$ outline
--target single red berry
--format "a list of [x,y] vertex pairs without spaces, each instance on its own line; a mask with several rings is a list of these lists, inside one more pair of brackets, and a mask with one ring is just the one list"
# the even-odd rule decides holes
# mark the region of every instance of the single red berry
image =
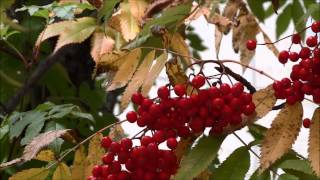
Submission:
[[122,164],[124,164],[130,157],[130,156],[129,152],[123,151],[122,151],[118,153],[118,161]]
[[181,97],[186,94],[186,88],[184,84],[178,84],[174,86],[174,91],[177,96]]
[[194,87],[198,89],[198,88],[202,87],[205,83],[205,77],[204,77],[201,75],[197,75],[192,79],[191,83],[193,86]]
[[292,42],[292,43],[297,44],[299,44],[301,41],[301,36],[297,33],[292,35],[292,40],[291,38]]
[[291,80],[288,78],[284,78],[280,81],[281,83],[281,87],[284,89],[286,89],[290,87],[291,85]]
[[303,125],[305,128],[309,128],[311,124],[311,120],[309,118],[305,118],[303,121]]
[[246,105],[252,102],[252,94],[250,94],[245,92],[241,94],[240,99],[243,103],[244,104]]
[[230,93],[231,89],[230,85],[225,83],[224,83],[220,85],[220,89],[221,93],[225,95]]
[[198,118],[194,118],[196,119],[192,119],[189,124],[189,126],[192,130],[194,133],[198,133],[204,130],[204,125],[202,119]]
[[150,99],[146,98],[144,99],[143,100],[141,106],[143,109],[148,110],[149,108],[153,103],[154,102]]
[[169,138],[166,143],[168,147],[169,148],[173,150],[177,147],[178,143],[176,139],[177,138]]
[[244,110],[244,114],[248,116],[252,114],[255,110],[255,104],[254,103],[250,103],[250,104],[245,106]]
[[290,52],[289,57],[289,59],[293,62],[294,62],[298,61],[299,57],[299,54],[296,52]]
[[148,144],[153,142],[153,138],[149,136],[143,136],[140,141],[141,143],[141,145],[146,146],[148,146]]
[[287,63],[289,56],[289,55],[288,51],[284,50],[285,51],[281,51],[278,56],[278,58],[279,62],[283,64]]
[[317,37],[315,36],[309,36],[306,40],[306,44],[310,47],[315,47],[317,44]]
[[126,115],[127,120],[131,123],[134,123],[137,119],[137,113],[134,111],[129,111]]
[[134,104],[138,105],[142,105],[141,104],[143,100],[143,98],[142,94],[137,92],[137,93],[132,94],[131,100]]
[[304,59],[309,58],[309,57],[311,53],[310,49],[308,47],[305,47],[301,48],[301,49],[299,53],[299,57],[302,59]]
[[116,153],[120,152],[121,148],[121,145],[117,142],[112,142],[109,149],[110,152]]
[[224,105],[225,104],[223,99],[221,98],[216,98],[212,100],[212,105],[214,109],[221,109]]
[[169,89],[165,86],[161,86],[160,88],[159,86],[157,93],[159,98],[164,100],[167,99],[168,99],[168,98],[170,94],[170,93]]
[[253,50],[257,49],[256,48],[257,43],[256,40],[248,40],[246,44],[247,49],[252,51]]
[[111,173],[119,173],[121,170],[121,166],[120,162],[116,161],[113,161],[111,165]]
[[98,165],[95,165],[92,170],[92,174],[94,177],[98,177],[101,176],[102,172],[102,167]]
[[165,136],[165,132],[161,130],[156,131],[153,135],[153,139],[157,142],[160,143],[164,142],[166,137]]
[[117,180],[128,180],[129,178],[130,177],[128,172],[126,171],[121,171],[118,175]]
[[131,139],[127,138],[123,138],[120,142],[122,149],[127,150],[131,149],[133,144]]
[[289,96],[286,98],[286,102],[290,105],[294,105],[297,101],[298,100],[296,96]]
[[235,96],[237,96],[241,95],[242,91],[243,93],[244,88],[243,84],[239,82],[238,82],[234,84],[231,89],[231,93]]
[[158,145],[154,142],[150,143],[147,145],[147,151],[151,154],[156,154],[157,153],[159,149],[158,150]]
[[113,141],[109,138],[111,137],[106,136],[102,138],[101,142],[101,146],[106,149],[108,149],[110,146],[112,142]]
[[315,48],[313,51],[313,55],[315,59],[316,58],[320,59],[320,49],[319,48]]
[[320,21],[315,21],[317,22],[313,22],[311,26],[312,31],[316,33],[320,32]]
[[110,164],[114,159],[114,154],[112,153],[106,153],[102,158],[102,162],[105,164]]

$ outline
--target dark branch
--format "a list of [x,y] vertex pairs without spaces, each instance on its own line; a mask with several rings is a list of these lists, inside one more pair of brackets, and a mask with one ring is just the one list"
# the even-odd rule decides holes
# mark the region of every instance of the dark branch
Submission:
[[224,70],[225,72],[225,73],[229,75],[235,79],[236,80],[240,82],[245,86],[246,86],[248,90],[249,90],[251,94],[255,93],[256,91],[255,87],[248,81],[240,75],[234,72],[229,68],[225,66],[224,65],[224,69],[221,67],[215,67],[215,69],[222,73]]
[[277,110],[282,109],[285,105],[287,103],[283,102],[285,103],[282,103],[273,107],[272,106],[272,110]]

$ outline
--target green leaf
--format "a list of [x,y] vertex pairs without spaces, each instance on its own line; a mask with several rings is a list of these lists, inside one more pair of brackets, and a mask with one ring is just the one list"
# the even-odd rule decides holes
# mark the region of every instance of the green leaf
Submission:
[[40,118],[36,119],[27,127],[24,138],[21,141],[21,145],[25,145],[29,143],[32,139],[38,135],[43,127],[45,122],[45,119],[43,118]]
[[304,173],[308,174],[313,175],[313,174],[312,170],[308,161],[302,160],[287,160],[281,163],[276,167],[284,169],[290,169],[303,172]]
[[271,180],[270,172],[268,171],[264,171],[263,173],[259,174],[259,167],[251,176],[249,180]]
[[[214,176],[215,179],[220,180],[240,180],[244,179],[246,174],[249,169],[250,165],[250,155],[247,148],[245,147],[241,147],[237,149],[213,172]],[[241,165],[239,165],[239,162],[241,162]]]
[[261,125],[257,124],[250,124],[252,125],[248,125],[249,131],[249,132],[254,138],[258,140],[262,140],[266,131],[267,131],[267,128]]
[[145,35],[149,33],[152,26],[156,25],[165,26],[170,24],[173,23],[173,24],[184,18],[190,11],[192,4],[190,3],[184,3],[184,4],[174,7],[167,9],[169,10],[164,11],[162,15],[158,18],[154,18],[146,23],[141,33],[143,35]]
[[307,13],[305,13],[310,15],[311,15],[311,16],[315,21],[319,21],[320,19],[320,6],[317,4],[312,4],[308,6]]
[[[311,4],[317,5],[317,4],[316,0],[303,0],[304,6],[306,8],[307,8],[311,5],[313,5]],[[319,4],[318,5],[319,7]]]
[[181,162],[180,167],[175,177],[175,180],[188,180],[193,178],[200,174],[201,172],[207,168],[216,157],[219,149],[225,137],[208,137],[204,136],[200,138],[200,139],[193,149],[184,157],[183,158]]
[[[291,12],[292,12],[291,15],[293,17],[293,21],[295,26],[295,28],[298,32],[304,29],[306,26],[305,18],[300,18],[304,16],[304,11],[302,6],[299,0],[294,0],[291,7],[292,7]],[[305,31],[302,33],[301,33],[303,40],[305,36]]]
[[291,17],[290,19],[291,13],[292,5],[290,4],[286,6],[283,11],[278,17],[276,21],[276,36],[278,40],[281,35],[281,34],[285,32],[288,27],[290,23]]
[[295,176],[287,174],[283,174],[281,175],[280,175],[278,180],[299,180],[299,178]]
[[98,13],[98,19],[104,18],[105,22],[106,21],[110,18],[113,13],[113,10],[115,6],[116,6],[118,2],[119,4],[119,0],[105,0],[101,9]]
[[264,0],[251,0],[247,1],[247,2],[251,10],[256,17],[262,22],[264,22],[265,16],[265,11],[263,7],[263,4]]

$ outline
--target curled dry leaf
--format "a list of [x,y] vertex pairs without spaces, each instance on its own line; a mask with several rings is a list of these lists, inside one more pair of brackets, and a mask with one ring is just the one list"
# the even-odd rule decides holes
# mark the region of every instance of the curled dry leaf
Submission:
[[107,38],[103,32],[95,32],[92,39],[91,48],[91,55],[94,60],[96,63],[97,64],[100,60],[102,55],[107,53],[111,52],[114,46],[115,42],[113,39],[107,36]]
[[80,146],[75,152],[73,164],[71,167],[71,175],[73,180],[85,180],[87,176],[86,176],[85,172],[86,168],[86,155],[84,146]]
[[313,170],[316,174],[318,176],[320,176],[320,134],[320,108],[317,108],[314,112],[312,119],[312,123],[310,126],[309,143],[308,154],[308,158],[311,163],[311,166]]
[[55,130],[46,132],[38,135],[37,137],[33,138],[31,142],[24,148],[23,155],[19,158],[13,160],[6,163],[0,164],[0,168],[7,167],[13,165],[17,163],[25,162],[30,160],[34,158],[39,152],[41,150],[45,147],[47,146],[57,138],[64,136],[67,132],[68,134],[69,129],[65,129],[63,130]]
[[259,27],[260,31],[263,33],[263,37],[267,47],[268,47],[268,49],[272,51],[273,55],[274,54],[277,58],[279,54],[279,50],[277,48],[272,42],[268,35],[263,31],[261,27]]
[[191,58],[188,58],[192,55],[191,54],[189,50],[188,46],[184,39],[179,33],[174,33],[176,34],[171,35],[170,42],[170,46],[173,50],[181,55],[186,56],[182,58],[184,59],[186,64],[189,65],[192,63]]
[[[229,0],[226,5],[223,11],[222,16],[227,18],[228,19],[233,21],[235,18],[237,14],[238,10],[243,3],[242,0]],[[230,25],[229,27],[227,26],[222,26],[220,30],[225,34],[227,34],[230,30]]]
[[17,173],[10,177],[9,180],[45,180],[47,177],[49,173],[49,169],[43,168],[32,168],[30,169],[24,170]]
[[142,95],[146,96],[149,92],[156,78],[157,78],[161,71],[164,67],[168,57],[168,54],[165,52],[162,54],[155,60],[156,62],[151,68],[151,69],[146,76],[146,78],[142,86],[141,91]]
[[110,85],[110,86],[107,87],[107,91],[111,91],[122,87],[126,85],[133,75],[136,70],[138,64],[140,59],[141,53],[141,49],[134,49],[127,54],[121,57],[120,58],[118,61],[122,61],[122,63],[115,75]]
[[285,153],[289,151],[293,144],[299,133],[302,121],[303,112],[303,108],[301,102],[299,102],[293,105],[286,105],[279,113],[275,119],[272,123],[271,128],[267,130],[262,145],[261,151],[260,168],[260,173],[268,168],[278,159],[282,157]]
[[53,174],[52,179],[53,180],[69,180],[71,179],[71,175],[70,168],[64,163],[60,163],[57,167]]
[[155,55],[155,51],[153,49],[152,51],[148,53],[145,57],[143,61],[135,73],[133,77],[126,88],[121,99],[120,109],[123,110],[129,104],[132,94],[136,92],[143,83],[146,78],[148,77],[144,76],[148,73],[154,59]]
[[272,108],[275,104],[277,100],[275,96],[274,95],[274,90],[271,83],[271,85],[267,86],[266,88],[262,89],[259,90],[254,93],[252,98],[254,103],[256,107],[256,109],[255,109],[257,114],[256,118],[259,119],[263,117],[272,110]]
[[220,47],[223,36],[222,32],[218,29],[218,26],[216,26],[215,29],[215,44],[216,54],[216,58],[219,59],[219,55]]

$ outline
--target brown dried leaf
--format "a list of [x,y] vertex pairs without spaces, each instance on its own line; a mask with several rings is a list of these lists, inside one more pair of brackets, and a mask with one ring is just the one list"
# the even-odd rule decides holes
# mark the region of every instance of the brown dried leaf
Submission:
[[279,50],[277,48],[272,42],[268,35],[259,27],[260,31],[263,33],[263,37],[267,47],[268,47],[268,49],[272,51],[275,56],[278,57],[279,53]]
[[85,172],[86,168],[86,155],[84,146],[80,146],[78,150],[75,152],[73,164],[71,167],[71,174],[72,178],[70,179],[77,180],[85,180],[87,176],[86,176]]
[[91,48],[91,55],[92,57],[96,63],[99,62],[102,55],[108,53],[112,51],[115,41],[111,38],[107,36],[107,38],[103,32],[95,32],[92,39]]
[[151,17],[155,14],[159,12],[168,6],[174,1],[170,0],[156,0],[158,1],[153,1],[147,8],[143,17],[143,20],[147,20],[146,19]]
[[43,168],[32,168],[30,169],[24,170],[14,174],[14,175],[9,178],[9,180],[45,180],[47,177],[49,173],[49,169]]
[[126,135],[124,131],[124,130],[120,124],[118,124],[114,126],[110,129],[110,131],[108,135],[113,141],[119,141],[123,138],[127,136]]
[[141,21],[142,17],[143,17],[148,4],[147,3],[145,0],[130,0],[128,1],[130,5],[130,10],[133,16],[139,21]]
[[254,93],[252,98],[254,103],[256,107],[256,114],[257,112],[255,119],[259,119],[263,117],[272,110],[272,108],[275,104],[277,100],[275,96],[274,95],[274,90],[271,84],[265,88],[259,90]]
[[311,166],[313,170],[317,175],[318,176],[320,176],[320,107],[318,107],[314,112],[312,119],[312,123],[310,126],[309,143],[308,154],[308,158],[311,163]]
[[110,86],[107,87],[107,91],[111,91],[122,87],[126,85],[133,75],[136,70],[138,64],[140,59],[141,53],[141,49],[134,49],[127,54],[121,57],[120,58],[118,61],[122,61],[122,63],[115,75],[110,85]]
[[289,151],[298,135],[300,130],[302,120],[303,112],[303,108],[301,102],[299,102],[293,105],[287,105],[283,108],[281,110],[275,119],[272,123],[271,128],[267,130],[263,141],[261,150],[260,169],[261,172],[265,170],[271,166],[276,160],[282,157],[285,153]]
[[130,4],[128,3],[121,3],[121,13],[119,17],[120,23],[120,27],[123,38],[127,41],[133,40],[137,35],[140,31],[139,24],[138,26],[138,21],[133,15],[130,11]]
[[91,175],[91,173],[93,166],[101,163],[101,158],[104,154],[104,150],[101,146],[101,141],[103,137],[104,136],[100,133],[98,133],[90,140],[88,148],[88,154],[85,167],[86,168],[85,171],[86,176],[84,177],[87,177]]
[[192,63],[191,59],[189,58],[191,55],[190,51],[189,50],[188,46],[183,38],[179,33],[176,33],[171,36],[170,43],[172,49],[179,54],[188,57],[183,57],[183,60],[184,58],[186,64],[189,65]]
[[216,55],[217,59],[219,59],[218,57],[220,49],[221,42],[223,37],[223,35],[221,31],[220,32],[217,25],[215,28],[215,43]]
[[[240,7],[241,4],[243,3],[242,0],[229,0],[226,5],[223,12],[222,16],[226,17],[227,19],[232,20],[236,17],[237,12]],[[220,30],[225,34],[227,34],[230,30],[230,26],[223,26]]]
[[53,152],[50,150],[42,150],[34,159],[40,160],[41,161],[45,161],[49,162],[55,160],[55,156]]
[[132,94],[138,90],[138,89],[143,83],[146,78],[145,74],[146,75],[148,73],[154,59],[155,55],[155,51],[154,50],[152,51],[146,55],[143,61],[135,73],[133,77],[130,82],[129,82],[127,87],[125,90],[121,99],[120,109],[123,110],[129,104]]
[[70,168],[64,163],[60,163],[57,167],[53,174],[52,180],[69,180],[71,179],[71,175]]
[[165,52],[162,54],[155,60],[156,62],[152,67],[151,69],[146,76],[146,78],[142,86],[142,90],[141,91],[142,95],[146,96],[149,92],[155,80],[158,76],[164,67],[168,57],[168,54]]

